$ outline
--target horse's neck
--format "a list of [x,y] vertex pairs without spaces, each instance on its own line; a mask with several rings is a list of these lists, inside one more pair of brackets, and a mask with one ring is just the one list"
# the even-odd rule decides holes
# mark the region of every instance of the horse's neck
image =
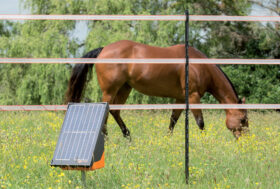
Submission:
[[[219,67],[215,65],[211,65],[207,66],[203,66],[203,69],[208,69],[208,74],[209,72],[211,79],[212,77],[212,82],[208,83],[209,87],[209,91],[220,103],[227,104],[233,104],[238,103],[238,98],[236,93],[231,83],[227,77]],[[189,47],[189,54],[190,58],[208,58],[203,53],[196,49],[192,47]],[[182,50],[185,46],[181,46]],[[204,77],[207,78],[208,80],[208,77]]]
[[231,83],[224,74],[218,67],[213,67],[212,74],[213,75],[212,79],[213,83],[211,85],[211,92],[212,94],[220,103],[225,104],[234,104],[238,103],[238,98],[236,93]]

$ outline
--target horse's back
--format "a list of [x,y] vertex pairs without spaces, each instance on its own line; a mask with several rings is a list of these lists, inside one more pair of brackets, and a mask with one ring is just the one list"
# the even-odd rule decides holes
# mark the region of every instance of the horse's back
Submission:
[[[108,85],[105,88],[112,85],[117,86],[126,83],[140,92],[147,95],[177,98],[184,98],[185,78],[185,66],[182,64],[138,64],[133,63],[129,64],[97,64],[96,69],[100,87],[105,83]],[[169,47],[157,47],[143,44],[127,40],[123,40],[111,44],[105,47],[100,54],[98,58],[185,58],[185,45],[176,45]],[[199,93],[204,93],[208,86],[210,77],[209,73],[208,66],[204,65],[190,65],[190,90],[199,90]],[[189,51],[190,58],[207,58],[203,53],[190,46]]]
[[106,57],[114,58],[112,57],[121,58],[184,58],[185,56],[184,45],[176,45],[169,47],[162,47],[152,46],[132,41],[128,40],[122,40],[115,42],[104,47],[103,51],[100,54],[98,58],[108,58]]

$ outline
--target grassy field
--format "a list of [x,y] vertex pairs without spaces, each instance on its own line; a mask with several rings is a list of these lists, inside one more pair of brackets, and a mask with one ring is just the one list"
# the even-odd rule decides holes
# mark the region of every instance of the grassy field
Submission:
[[[276,188],[280,188],[280,115],[274,112],[249,112],[250,126],[251,130],[250,134],[236,141],[230,132],[226,129],[224,111],[205,111],[206,131],[201,133],[191,117],[190,124],[190,179],[189,188]],[[123,138],[119,128],[110,116],[108,123],[109,136],[106,142],[105,168],[87,173],[87,187],[93,188],[186,188],[184,170],[184,120],[182,116],[172,136],[167,135],[170,111],[124,111],[122,115],[132,134],[132,141],[130,142]],[[80,171],[63,171],[59,168],[50,168],[51,161],[64,116],[62,112],[0,112],[0,188],[82,188]]]

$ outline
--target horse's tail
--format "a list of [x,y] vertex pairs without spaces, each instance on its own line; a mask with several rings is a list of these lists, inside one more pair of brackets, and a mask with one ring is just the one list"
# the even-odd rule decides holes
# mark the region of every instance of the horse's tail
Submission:
[[[91,72],[92,69],[94,64],[77,64],[73,67],[72,72],[70,79],[68,83],[68,88],[65,97],[65,103],[72,102],[80,102],[84,90],[88,79],[88,73]],[[82,58],[97,58],[101,51],[102,51],[103,47],[101,47],[93,50],[84,55]]]

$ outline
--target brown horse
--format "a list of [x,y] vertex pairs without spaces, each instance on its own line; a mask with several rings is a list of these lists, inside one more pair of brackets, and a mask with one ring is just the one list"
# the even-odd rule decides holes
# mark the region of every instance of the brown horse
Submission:
[[[133,63],[129,64],[96,64],[96,71],[99,84],[103,94],[102,101],[111,104],[124,104],[130,93],[132,88],[144,94],[152,96],[167,97],[175,98],[177,103],[184,103],[185,99],[185,65],[181,64],[138,64]],[[191,64],[189,68],[189,102],[193,104],[200,103],[200,98],[207,92],[211,93],[220,103],[227,104],[232,104],[241,103],[231,82],[218,66],[214,65],[197,64],[195,65]],[[89,52],[82,58],[98,58],[102,59],[111,58],[185,58],[185,45],[177,45],[165,48],[155,47],[126,40],[122,40],[111,44],[103,48],[99,48]],[[87,79],[87,73],[91,71],[93,64],[76,64],[73,69],[71,77],[69,81],[66,97],[66,102],[80,102]],[[239,137],[244,127],[248,127],[247,110],[226,110],[226,124],[228,129],[232,131],[235,137]],[[120,127],[125,138],[131,135],[122,119],[119,110],[111,110],[110,112]],[[202,131],[204,128],[204,122],[201,110],[191,110],[199,127]],[[169,129],[172,132],[182,110],[173,110],[171,115]],[[195,48],[189,47],[189,58],[208,58]],[[244,98],[243,103],[246,103]]]

